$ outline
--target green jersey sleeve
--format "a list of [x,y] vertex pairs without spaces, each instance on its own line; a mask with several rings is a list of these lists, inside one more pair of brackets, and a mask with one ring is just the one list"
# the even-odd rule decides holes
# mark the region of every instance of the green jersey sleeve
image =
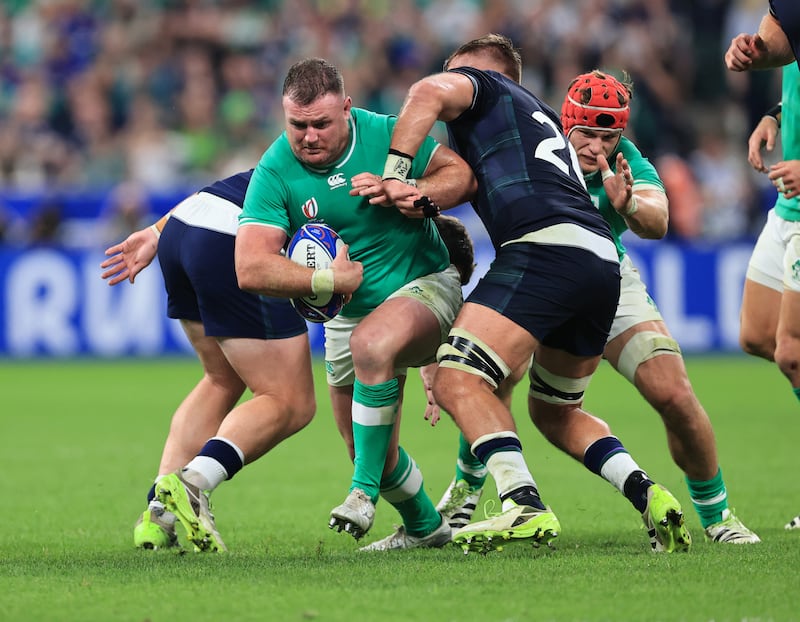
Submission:
[[[634,181],[633,190],[650,189],[664,191],[664,186],[655,168],[652,164],[628,138],[622,136],[617,147],[608,159],[612,171],[616,172],[616,161],[617,153],[622,153],[624,157],[629,163]],[[620,259],[625,255],[626,250],[620,236],[629,228],[623,217],[617,213],[611,204],[605,192],[600,172],[598,171],[585,177],[588,190],[593,202],[609,225]]]

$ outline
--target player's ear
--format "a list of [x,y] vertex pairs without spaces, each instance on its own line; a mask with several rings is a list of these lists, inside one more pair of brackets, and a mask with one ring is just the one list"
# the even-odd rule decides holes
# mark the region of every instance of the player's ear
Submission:
[[348,116],[352,107],[352,100],[350,96],[346,96],[344,100],[344,104],[343,111],[346,116]]

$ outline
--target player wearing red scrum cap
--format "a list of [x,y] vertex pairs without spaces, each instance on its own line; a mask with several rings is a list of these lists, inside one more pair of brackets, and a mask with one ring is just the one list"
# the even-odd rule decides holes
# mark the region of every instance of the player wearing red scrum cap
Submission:
[[578,76],[571,82],[561,109],[562,126],[577,154],[590,196],[610,226],[620,258],[622,278],[620,300],[604,355],[616,370],[628,379],[660,415],[666,429],[668,446],[674,462],[684,471],[690,495],[708,539],[716,542],[759,543],[759,537],[742,524],[729,507],[726,489],[719,466],[714,433],[709,418],[692,389],[679,348],[626,252],[621,236],[628,228],[641,238],[660,239],[666,234],[668,221],[668,200],[657,171],[630,140],[622,135],[629,118],[632,86],[625,75],[622,80],[596,70]]

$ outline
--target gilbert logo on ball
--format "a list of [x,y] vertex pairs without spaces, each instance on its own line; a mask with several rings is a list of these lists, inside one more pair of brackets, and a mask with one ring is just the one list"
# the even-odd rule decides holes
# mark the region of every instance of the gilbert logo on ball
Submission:
[[[321,223],[306,223],[294,234],[287,248],[287,256],[293,261],[313,269],[323,269],[328,268],[339,251],[345,245],[338,233],[328,226]],[[311,322],[320,323],[326,322],[336,316],[341,310],[344,304],[344,295],[335,293],[331,295],[312,295],[291,300],[292,305],[302,317]]]

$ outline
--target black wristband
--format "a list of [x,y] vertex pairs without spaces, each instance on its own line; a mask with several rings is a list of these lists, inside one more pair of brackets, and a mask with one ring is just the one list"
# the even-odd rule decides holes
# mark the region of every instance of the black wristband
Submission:
[[782,101],[777,104],[764,113],[764,116],[773,117],[777,122],[780,127],[780,123],[782,108]]
[[398,150],[390,148],[388,151],[389,154],[395,155],[403,158],[407,158],[409,161],[413,161],[414,157],[408,154]]

